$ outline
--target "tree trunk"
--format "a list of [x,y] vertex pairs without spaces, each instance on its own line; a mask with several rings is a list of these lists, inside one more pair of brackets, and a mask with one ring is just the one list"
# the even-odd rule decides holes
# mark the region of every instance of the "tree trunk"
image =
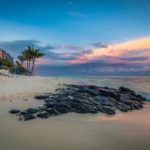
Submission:
[[27,63],[26,66],[27,64],[26,71],[26,75],[28,75],[28,59],[26,62]]
[[29,60],[29,64],[28,68],[29,66],[29,72],[31,76],[31,68],[30,70],[31,66],[31,60]]
[[34,59],[33,66],[33,77],[35,74],[35,61]]
[[32,63],[32,76],[34,76],[35,72],[35,58],[33,58]]

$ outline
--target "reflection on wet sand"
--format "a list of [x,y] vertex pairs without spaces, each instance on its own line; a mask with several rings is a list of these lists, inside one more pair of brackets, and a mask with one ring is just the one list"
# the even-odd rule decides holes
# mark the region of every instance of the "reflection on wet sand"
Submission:
[[[150,111],[150,104],[146,104],[144,109],[131,112],[127,113],[119,113],[111,117],[103,114],[80,114],[70,113],[56,117],[52,117],[48,119],[44,120],[40,119],[27,122],[19,122],[14,115],[14,117],[7,112],[11,107],[17,106],[20,108],[24,108],[29,106],[35,105],[35,101],[30,100],[26,102],[15,101],[11,102],[1,102],[0,109],[0,116],[1,120],[0,125],[0,149],[5,150],[42,150],[79,150],[101,150],[99,149],[108,150],[149,150],[150,146],[149,140],[150,138],[150,121],[149,117]],[[36,105],[40,105],[39,101]]]

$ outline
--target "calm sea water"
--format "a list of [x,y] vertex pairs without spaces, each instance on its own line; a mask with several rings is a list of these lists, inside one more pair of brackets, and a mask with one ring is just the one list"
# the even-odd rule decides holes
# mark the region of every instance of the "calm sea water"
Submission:
[[150,99],[150,76],[133,76],[129,77],[75,77],[77,78],[72,77],[72,79],[75,83],[80,84],[91,84],[99,86],[105,86],[117,88],[121,86],[124,86],[133,90],[134,90],[139,93],[146,97],[149,101]]

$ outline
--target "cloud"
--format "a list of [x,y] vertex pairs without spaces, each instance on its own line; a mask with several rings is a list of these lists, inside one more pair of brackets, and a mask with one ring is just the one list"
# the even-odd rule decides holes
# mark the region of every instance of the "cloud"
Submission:
[[78,58],[79,55],[91,53],[92,52],[91,49],[83,49],[80,51],[74,51],[74,50],[70,52],[57,53],[57,56],[55,58],[57,59],[66,61],[67,64],[67,61],[72,60]]
[[91,54],[85,54],[81,55],[76,59],[69,62],[71,64],[75,64],[86,63],[94,60],[101,59],[105,57],[109,57],[113,58],[114,57],[115,59],[118,58],[125,56],[139,57],[148,56],[150,57],[150,37],[146,37],[148,38],[144,38],[132,40],[124,42],[117,43],[113,44],[110,44],[106,47],[102,47],[93,49]]
[[41,50],[45,55],[45,56],[39,59],[38,59],[36,63],[40,65],[50,64],[54,64],[60,61],[57,61],[60,59],[60,55],[57,52],[53,51],[58,49],[58,46],[53,46],[48,44],[44,44],[43,42],[36,40],[15,40],[13,41],[0,41],[0,48],[2,48],[11,54],[14,58],[18,57],[23,50],[27,48],[28,44],[29,45]]
[[26,48],[30,45],[31,46],[33,46],[43,51],[55,49],[56,47],[49,45],[42,45],[43,43],[39,41],[35,40],[16,40],[12,41],[0,41],[0,47],[8,51],[13,55],[17,55]]
[[83,71],[89,73],[87,74],[104,75],[131,75],[135,74],[140,75],[148,74],[149,71],[150,73],[150,65],[149,67],[150,61],[150,37],[146,37],[148,38],[141,38],[118,43],[108,44],[107,46],[103,46],[103,44],[99,43],[94,43],[93,48],[90,53],[88,53],[82,54],[77,57],[77,59],[69,60],[68,63],[73,66],[77,66]]
[[97,42],[90,44],[95,48],[107,48],[108,45],[106,44],[100,43],[102,42]]
[[46,44],[40,41],[36,40],[15,40],[13,41],[0,41],[0,48],[4,48],[3,49],[8,51],[13,57],[17,57],[23,50],[27,48],[28,45],[32,46],[41,50],[45,55],[45,56],[38,60],[37,63],[42,65],[47,64],[54,64],[52,65],[59,64],[65,64],[66,61],[76,59],[79,55],[89,53],[92,51],[90,49],[86,49],[80,46],[72,45],[68,44],[64,45],[58,45],[54,46],[49,44]]
[[70,60],[77,59],[80,55],[87,54],[91,53],[93,51],[89,48],[85,47],[85,48],[81,46],[66,44],[68,45],[59,45],[56,50],[55,52],[57,51],[55,58],[56,59],[64,60],[65,61]]
[[150,57],[146,56],[143,56],[139,57],[123,57],[119,58],[120,60],[129,62],[130,61],[135,62],[139,62],[143,61],[150,60]]
[[0,47],[11,52],[17,52],[21,51],[27,47],[29,45],[33,45],[34,47],[37,43],[38,45],[38,41],[34,40],[16,40],[12,41],[0,41]]
[[59,48],[62,48],[71,50],[75,50],[80,51],[84,49],[80,46],[72,45],[64,45]]
[[41,59],[37,59],[39,60],[35,62],[39,65],[49,65],[53,63],[52,60],[51,60],[47,58],[39,58]]
[[38,60],[37,63],[38,64],[52,64],[53,60],[58,59],[59,59],[59,57],[57,53],[52,51],[58,48],[57,46],[47,45],[49,44],[44,44],[43,42],[35,40],[15,40],[13,41],[0,41],[0,48],[2,48],[7,51],[15,58],[19,55],[20,55],[23,50],[27,48],[28,45],[29,47],[29,45],[41,50],[45,55],[45,56]]

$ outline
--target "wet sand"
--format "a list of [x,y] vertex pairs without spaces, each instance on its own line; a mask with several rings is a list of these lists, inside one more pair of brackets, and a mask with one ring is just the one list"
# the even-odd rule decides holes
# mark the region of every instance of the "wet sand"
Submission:
[[56,150],[112,150],[150,150],[150,141],[149,143],[150,135],[150,121],[149,117],[150,111],[150,104],[148,103],[146,104],[144,109],[130,112],[128,113],[119,113],[111,117],[103,114],[80,114],[70,113],[47,119],[38,119],[26,122],[21,121],[21,122],[17,120],[17,117],[10,114],[8,112],[10,108],[19,108],[23,109],[29,106],[41,106],[41,101],[31,99],[27,101],[18,101],[18,100],[10,102],[8,101],[1,101],[0,104],[0,149],[5,150],[51,150],[49,149]]

